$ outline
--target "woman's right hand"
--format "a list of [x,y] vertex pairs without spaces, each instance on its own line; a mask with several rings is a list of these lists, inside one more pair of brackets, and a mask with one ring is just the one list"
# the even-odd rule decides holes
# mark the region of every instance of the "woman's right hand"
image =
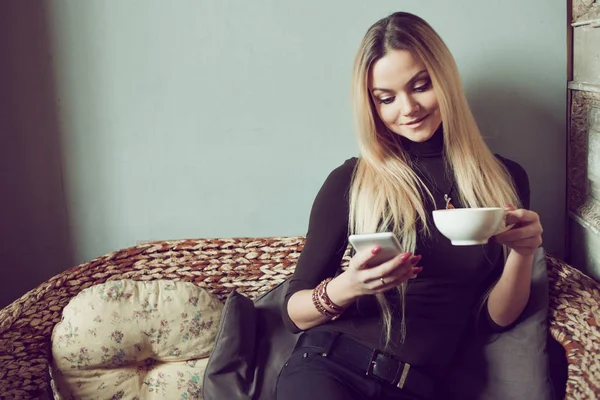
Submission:
[[[378,245],[370,252],[359,252],[351,259],[348,269],[329,282],[326,289],[328,296],[333,303],[342,308],[346,308],[360,297],[364,295],[371,295],[384,292],[394,288],[407,280],[415,277],[423,268],[415,266],[422,256],[414,256],[410,253],[403,253],[388,261],[376,266],[368,266],[369,261],[382,249]],[[293,294],[288,301],[288,313],[290,318],[299,329],[306,330],[329,321],[329,317],[323,315],[314,307],[312,297],[313,290],[302,290]]]
[[360,252],[355,254],[350,261],[348,269],[338,277],[340,278],[344,275],[343,279],[348,290],[356,296],[371,295],[385,292],[398,286],[402,283],[409,279],[414,278],[422,271],[422,267],[416,266],[422,256],[414,256],[411,252],[401,254],[390,260],[375,266],[368,265],[370,259],[374,258],[381,248],[378,245],[369,252]]

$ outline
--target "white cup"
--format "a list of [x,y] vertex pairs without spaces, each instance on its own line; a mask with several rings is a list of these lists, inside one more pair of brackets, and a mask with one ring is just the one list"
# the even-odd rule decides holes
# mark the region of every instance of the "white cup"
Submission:
[[433,216],[434,224],[443,235],[449,239],[453,245],[458,246],[476,245],[488,243],[489,238],[495,235],[505,231],[511,227],[503,228],[505,221],[505,212],[504,208],[496,207],[488,208],[464,208],[433,210]]

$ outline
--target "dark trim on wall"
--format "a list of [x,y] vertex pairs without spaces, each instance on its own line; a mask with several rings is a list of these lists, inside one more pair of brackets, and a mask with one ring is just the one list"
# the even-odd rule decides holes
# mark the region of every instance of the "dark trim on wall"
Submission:
[[[567,39],[566,48],[567,53],[566,76],[567,82],[564,83],[567,85],[566,93],[567,97],[565,137],[565,152],[567,153],[565,158],[566,162],[565,169],[568,170],[568,166],[569,154],[568,155],[571,121],[571,91],[568,89],[568,83],[573,80],[573,29],[572,25],[573,19],[573,4],[572,0],[567,0],[566,3],[567,8],[566,13],[566,41]],[[567,210],[565,214],[564,228],[565,228],[564,240],[565,258],[566,260],[570,259],[570,236],[569,219],[568,206],[569,202],[568,197],[569,192],[568,187],[568,178],[565,181],[565,206]]]
[[573,81],[573,29],[572,25],[573,19],[573,7],[572,0],[567,0],[567,22],[566,26],[567,32],[567,81]]

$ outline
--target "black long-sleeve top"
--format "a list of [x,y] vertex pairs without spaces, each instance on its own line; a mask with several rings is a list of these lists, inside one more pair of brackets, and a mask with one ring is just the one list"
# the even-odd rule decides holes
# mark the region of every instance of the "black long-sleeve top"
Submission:
[[[469,323],[477,310],[482,309],[481,318],[489,322],[489,326],[498,329],[489,316],[486,306],[481,307],[483,294],[501,275],[504,265],[501,246],[495,243],[475,246],[454,246],[437,230],[430,219],[432,234],[429,238],[419,234],[414,254],[423,255],[420,264],[424,269],[415,279],[409,280],[405,301],[406,335],[404,343],[401,342],[400,331],[401,312],[399,295],[395,289],[385,293],[393,308],[392,339],[386,351],[436,377],[444,374],[466,329],[473,326]],[[293,331],[299,331],[287,313],[287,303],[292,294],[303,289],[312,289],[325,278],[335,276],[339,271],[341,260],[348,244],[349,190],[357,159],[353,157],[331,172],[316,197],[311,212],[305,245],[290,284],[283,307],[284,323]],[[435,206],[425,199],[424,203],[430,216],[433,209],[445,208],[443,192],[452,188],[452,179],[446,171],[443,154],[443,133],[440,128],[427,142],[417,143],[401,138],[403,146],[409,153],[414,170],[428,182],[436,200]],[[310,329],[344,332],[370,348],[385,348],[385,339],[381,314],[375,296],[363,296],[350,306],[339,318]],[[529,208],[530,198],[528,176],[520,165],[503,157],[497,156],[510,173],[524,208]],[[457,196],[451,196],[454,207],[462,207]]]

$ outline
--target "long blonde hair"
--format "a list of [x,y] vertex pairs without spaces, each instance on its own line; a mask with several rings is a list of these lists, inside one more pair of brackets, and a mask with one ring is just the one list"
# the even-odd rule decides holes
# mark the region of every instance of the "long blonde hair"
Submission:
[[[370,233],[386,230],[391,225],[405,251],[415,251],[418,233],[417,228],[422,227],[422,235],[430,235],[429,220],[423,202],[425,195],[433,200],[432,193],[410,167],[407,156],[398,141],[378,117],[369,89],[369,74],[373,64],[391,50],[407,50],[424,63],[431,79],[434,92],[437,98],[442,119],[445,157],[448,170],[453,172],[456,187],[460,202],[466,207],[493,207],[519,203],[511,177],[500,161],[495,158],[484,141],[467,102],[455,61],[444,42],[428,23],[416,16],[408,13],[398,12],[380,20],[369,29],[362,41],[354,62],[352,93],[353,108],[360,155],[353,177],[350,192],[349,232],[354,233]],[[390,307],[384,295],[378,294],[377,299],[381,308],[387,345],[390,341],[392,321]],[[401,338],[405,338],[404,305],[406,282],[399,286],[402,311]]]

